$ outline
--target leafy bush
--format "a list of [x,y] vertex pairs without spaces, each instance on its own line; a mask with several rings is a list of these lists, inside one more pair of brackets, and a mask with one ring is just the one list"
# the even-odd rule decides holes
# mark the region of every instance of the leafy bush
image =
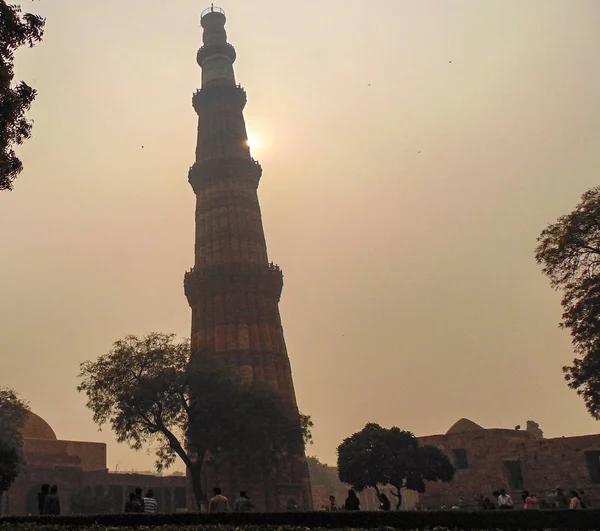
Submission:
[[148,528],[158,528],[162,531],[228,531],[225,526],[235,526],[236,531],[305,531],[307,527],[315,531],[319,529],[382,529],[386,527],[405,530],[442,528],[472,530],[537,530],[541,529],[586,530],[599,529],[600,510],[562,511],[515,511],[480,511],[476,512],[456,511],[434,512],[419,511],[385,512],[324,512],[272,514],[256,513],[210,515],[189,513],[185,514],[133,514],[51,517],[12,517],[0,519],[0,531],[104,531],[113,530],[124,531],[141,526]]

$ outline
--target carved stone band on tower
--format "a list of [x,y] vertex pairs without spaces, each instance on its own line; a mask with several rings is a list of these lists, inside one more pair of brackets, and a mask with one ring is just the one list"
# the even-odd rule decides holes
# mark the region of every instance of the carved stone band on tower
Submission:
[[[257,191],[262,172],[260,165],[251,157],[243,113],[246,102],[246,92],[236,83],[233,65],[236,59],[236,50],[227,41],[225,13],[222,9],[212,6],[202,13],[203,43],[197,54],[197,61],[202,70],[202,87],[194,94],[192,102],[199,118],[195,164],[189,170],[189,180],[197,199],[195,219],[196,226],[194,267],[184,277],[185,292],[192,310],[191,363],[209,363],[214,360],[223,361],[238,370],[242,376],[268,382],[298,411],[289,361],[278,307],[283,285],[283,275],[279,267],[269,262]],[[258,477],[252,486],[236,484],[235,473],[214,478],[230,499],[240,490],[252,489],[253,500],[258,510],[284,511],[295,505],[298,509],[311,510],[312,503],[308,469],[303,454],[282,459],[273,465],[277,468],[276,483],[264,482]]]

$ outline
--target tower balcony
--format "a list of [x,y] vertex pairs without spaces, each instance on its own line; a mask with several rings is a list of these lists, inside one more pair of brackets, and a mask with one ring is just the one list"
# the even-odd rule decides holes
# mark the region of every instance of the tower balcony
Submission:
[[192,97],[192,103],[195,110],[198,115],[208,106],[212,107],[219,105],[231,105],[242,111],[247,102],[247,94],[241,85],[218,85],[200,89],[195,92]]
[[252,291],[261,293],[269,298],[279,300],[283,287],[283,271],[275,264],[229,264],[207,267],[194,267],[184,275],[184,289],[190,305],[193,305],[204,297],[209,296],[223,294],[228,291]]
[[228,58],[232,64],[234,63],[237,57],[235,49],[230,43],[223,43],[219,44],[209,44],[201,47],[197,53],[197,61],[199,66],[202,67],[207,58],[215,56],[224,56]]
[[211,5],[211,6],[203,10],[200,16],[201,20],[202,19],[206,16],[211,14],[212,13],[216,13],[225,16],[225,12],[223,8],[217,6]]
[[239,158],[217,158],[213,159],[208,159],[200,163],[196,163],[189,168],[188,179],[196,194],[200,189],[219,181],[232,180],[245,181],[249,183],[252,187],[257,188],[262,172],[262,168],[258,161],[251,158],[247,159]]

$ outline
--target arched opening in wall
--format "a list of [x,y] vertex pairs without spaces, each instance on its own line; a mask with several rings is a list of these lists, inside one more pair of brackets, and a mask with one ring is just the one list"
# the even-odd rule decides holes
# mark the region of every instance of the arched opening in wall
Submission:
[[519,490],[523,488],[524,484],[520,461],[504,461],[504,465],[505,471],[507,477],[508,485],[509,489],[514,490]]
[[585,452],[586,462],[591,482],[595,484],[600,483],[600,451],[596,450],[597,451],[589,451]]

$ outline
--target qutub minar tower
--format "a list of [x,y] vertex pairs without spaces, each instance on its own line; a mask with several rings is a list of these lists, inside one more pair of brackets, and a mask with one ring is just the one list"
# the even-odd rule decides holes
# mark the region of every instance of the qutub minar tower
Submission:
[[[189,173],[189,180],[197,199],[195,218],[195,266],[185,276],[185,292],[192,310],[191,346],[193,362],[210,362],[216,358],[235,368],[243,378],[269,382],[298,412],[290,366],[278,306],[283,285],[282,270],[268,260],[257,190],[262,171],[261,166],[251,157],[243,113],[246,102],[246,92],[236,83],[233,67],[237,52],[227,41],[224,11],[212,6],[202,14],[203,44],[197,54],[197,61],[202,70],[202,86],[193,96],[193,105],[199,117],[196,160]],[[238,490],[247,490],[258,510],[275,511],[289,510],[294,504],[301,510],[312,510],[311,488],[304,454],[275,462],[275,479],[270,481],[258,478],[249,485],[239,483],[233,471],[218,474],[207,487],[220,486],[229,499],[235,499]]]

